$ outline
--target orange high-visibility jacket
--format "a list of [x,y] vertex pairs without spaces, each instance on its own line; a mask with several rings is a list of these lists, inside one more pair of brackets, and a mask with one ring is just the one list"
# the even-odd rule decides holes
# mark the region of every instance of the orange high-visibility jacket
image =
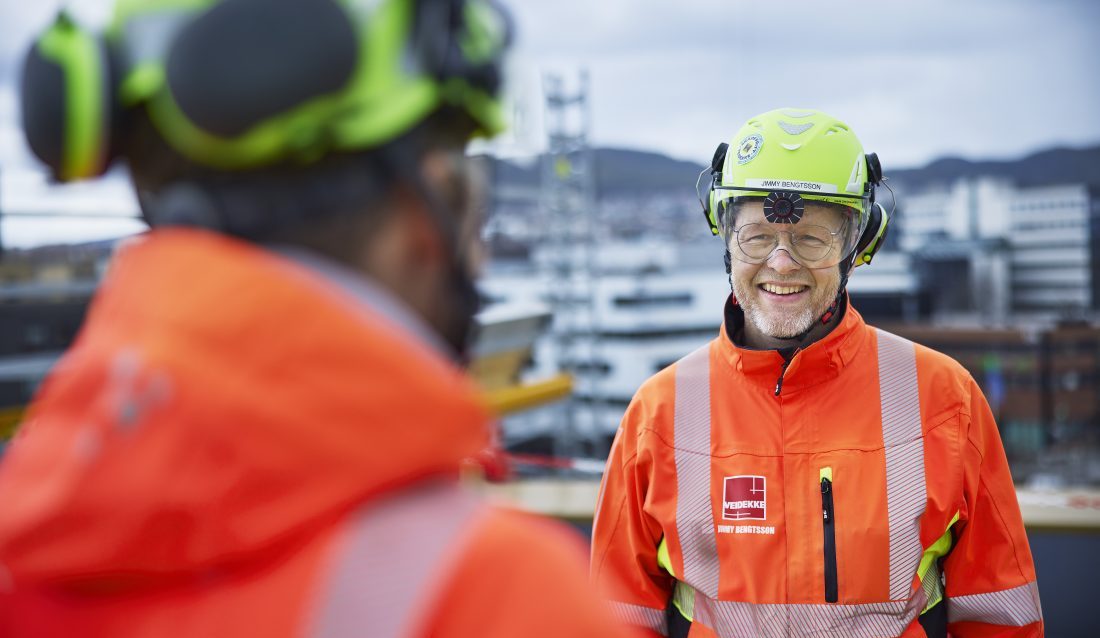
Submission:
[[0,637],[312,637],[316,636],[550,637],[616,635],[617,628],[587,592],[582,548],[570,532],[540,519],[488,507],[457,485],[460,463],[487,443],[487,415],[466,377],[403,322],[396,303],[370,286],[347,287],[329,273],[225,237],[197,231],[159,230],[121,250],[103,283],[76,342],[47,379],[21,431],[0,462]]
[[851,306],[831,334],[795,354],[785,368],[780,352],[739,348],[729,338],[745,320],[739,308],[727,302],[725,330],[715,340],[649,379],[632,400],[612,447],[594,523],[592,573],[624,620],[662,635],[691,621],[690,637],[813,636],[875,637],[945,635],[964,637],[1041,636],[1043,626],[1033,564],[1005,454],[989,407],[971,376],[951,358],[867,325]]

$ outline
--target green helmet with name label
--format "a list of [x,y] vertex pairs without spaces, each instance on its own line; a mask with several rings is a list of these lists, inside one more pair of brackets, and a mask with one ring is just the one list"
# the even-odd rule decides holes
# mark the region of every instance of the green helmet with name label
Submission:
[[[847,125],[834,117],[817,110],[782,108],[761,114],[749,119],[734,136],[730,144],[719,148],[711,168],[712,182],[704,207],[711,229],[729,242],[736,230],[736,212],[749,201],[762,208],[767,221],[776,224],[796,224],[802,219],[804,208],[812,202],[843,212],[843,228],[831,229],[841,243],[834,259],[842,259],[852,254],[872,219],[874,210],[874,186],[882,178],[877,156],[865,154],[862,144]],[[856,265],[870,261],[861,255]]]

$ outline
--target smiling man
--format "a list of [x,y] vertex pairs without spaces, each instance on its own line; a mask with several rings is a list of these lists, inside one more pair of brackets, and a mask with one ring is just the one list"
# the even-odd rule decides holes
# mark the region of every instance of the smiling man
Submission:
[[1033,564],[998,430],[983,395],[968,373],[952,359],[866,324],[847,299],[846,284],[854,267],[870,263],[885,236],[889,216],[874,200],[883,175],[876,155],[867,153],[847,125],[818,111],[779,109],[752,118],[715,155],[704,210],[713,233],[724,239],[731,292],[719,337],[647,380],[631,402],[611,450],[594,522],[592,572],[623,620],[659,635],[700,637],[783,636],[1041,636],[1043,625]]
[[[847,244],[855,235],[855,216],[847,213],[846,206],[815,201],[781,200],[780,206],[802,206],[801,218],[797,224],[774,224],[768,221],[765,201],[756,196],[723,199],[724,220],[737,221],[724,232],[736,246],[738,260],[731,262],[731,284],[734,294],[747,318],[743,325],[745,344],[758,349],[781,349],[789,347],[791,341],[815,327],[816,319],[825,315],[840,290],[841,277],[839,268],[818,266],[827,263],[835,266]],[[823,324],[817,331],[822,332],[828,327]],[[802,264],[815,264],[815,269]]]

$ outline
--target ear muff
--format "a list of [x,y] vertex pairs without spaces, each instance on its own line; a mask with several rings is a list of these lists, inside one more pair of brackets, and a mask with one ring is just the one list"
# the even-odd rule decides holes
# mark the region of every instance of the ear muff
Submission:
[[869,153],[864,157],[866,158],[868,181],[872,184],[877,186],[882,182],[883,174],[881,164],[879,159],[876,153]]
[[488,0],[418,0],[413,42],[421,57],[421,61],[435,78],[446,85],[449,80],[460,79],[472,87],[493,95],[499,90],[502,80],[501,68],[498,62],[500,51],[509,46],[513,29],[507,13]]
[[884,242],[888,232],[889,216],[881,204],[876,202],[871,205],[870,218],[868,224],[860,238],[856,248],[855,266],[870,264],[873,258]]
[[[165,77],[172,98],[185,119],[206,133],[229,139],[240,137],[266,121],[340,89],[350,82],[358,61],[360,43],[346,11],[334,1],[302,2],[291,0],[225,0],[200,13],[176,34],[165,61]],[[296,133],[301,155],[308,157],[314,148],[323,143],[321,127],[299,122]]]
[[870,197],[870,217],[867,225],[856,246],[856,253],[855,266],[870,264],[873,258],[884,242],[888,232],[889,216],[883,207],[875,201],[875,188],[882,183],[883,175],[880,161],[876,153],[867,153],[865,157]]
[[115,125],[121,120],[114,98],[118,75],[104,40],[78,27],[65,12],[61,12],[51,27],[32,43],[24,62],[21,91],[23,128],[30,148],[50,169],[55,179],[66,181],[97,176],[105,172],[117,150]]
[[[340,0],[220,0],[181,29],[167,48],[164,89],[149,98],[149,114],[160,131],[178,151],[196,162],[222,170],[240,170],[290,157],[306,164],[329,152],[376,146],[410,129],[441,102],[468,112],[481,132],[492,133],[502,127],[495,97],[501,81],[501,57],[512,37],[507,13],[489,0],[409,0],[380,7],[372,23],[359,23]],[[380,94],[377,87],[395,83],[394,92]]]
[[710,165],[710,178],[706,196],[700,199],[704,203],[703,211],[712,235],[719,235],[719,221],[723,211],[719,210],[719,205],[714,202],[715,191],[714,187],[724,164],[729,145],[721,142],[716,149]]

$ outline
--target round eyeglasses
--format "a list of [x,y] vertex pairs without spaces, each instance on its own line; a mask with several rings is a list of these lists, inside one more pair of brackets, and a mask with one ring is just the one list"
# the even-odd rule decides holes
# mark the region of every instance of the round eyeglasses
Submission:
[[843,231],[833,231],[823,226],[801,223],[792,225],[789,230],[781,230],[773,225],[764,223],[750,223],[733,229],[737,248],[734,254],[742,261],[755,264],[765,262],[781,244],[780,235],[786,235],[786,243],[783,247],[802,265],[809,268],[822,268],[831,266],[840,262],[842,258]]

